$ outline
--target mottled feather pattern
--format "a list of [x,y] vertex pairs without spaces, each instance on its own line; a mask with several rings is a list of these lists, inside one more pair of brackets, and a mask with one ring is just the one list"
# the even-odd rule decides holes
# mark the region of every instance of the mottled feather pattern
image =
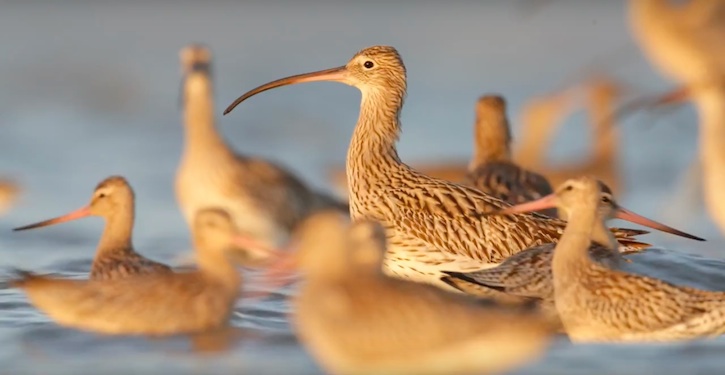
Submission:
[[[477,166],[474,170],[467,174],[465,183],[491,196],[496,197],[513,205],[535,200],[547,195],[552,194],[553,190],[546,178],[536,173],[525,170],[510,162],[506,161],[490,162]],[[542,212],[547,216],[556,217],[557,213],[556,208]]]
[[[498,266],[470,273],[447,272],[451,277],[479,285],[483,288],[478,295],[483,296],[490,294],[485,288],[490,288],[498,292],[515,296],[533,298],[549,301],[553,301],[554,297],[553,278],[551,266],[555,247],[554,243],[549,243],[529,249],[513,255],[505,260]],[[614,256],[608,248],[594,243],[589,249],[589,253],[593,260],[600,262],[609,267],[617,267],[619,258]]]
[[142,256],[131,249],[127,250],[123,250],[111,251],[105,250],[99,254],[93,262],[90,274],[90,279],[99,280],[110,280],[143,274],[164,273],[169,273],[173,272],[171,268],[164,264],[156,262]]
[[[725,292],[714,292],[676,286],[661,280],[608,269],[594,263],[589,267],[579,270],[581,282],[572,286],[573,289],[566,292],[569,302],[560,304],[564,310],[576,305],[576,313],[566,314],[572,317],[565,324],[569,326],[575,326],[586,320],[586,327],[597,323],[600,334],[595,337],[587,337],[586,333],[578,334],[580,338],[604,341],[611,339],[621,338],[622,333],[634,340],[667,340],[711,335],[714,330],[722,330],[725,325]],[[668,336],[666,331],[673,335]]]

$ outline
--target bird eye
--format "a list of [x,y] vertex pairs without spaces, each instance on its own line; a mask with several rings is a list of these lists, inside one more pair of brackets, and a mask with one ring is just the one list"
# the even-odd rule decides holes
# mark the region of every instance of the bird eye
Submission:
[[611,201],[609,197],[607,196],[602,196],[601,201],[604,203],[610,203]]
[[106,196],[106,194],[104,193],[100,193],[98,196],[98,198],[105,198]]
[[368,60],[369,61],[365,61],[363,65],[366,69],[370,69],[374,67],[374,63],[373,62]]
[[565,187],[566,192],[567,191],[571,191],[573,190],[573,186],[571,185],[569,185]]

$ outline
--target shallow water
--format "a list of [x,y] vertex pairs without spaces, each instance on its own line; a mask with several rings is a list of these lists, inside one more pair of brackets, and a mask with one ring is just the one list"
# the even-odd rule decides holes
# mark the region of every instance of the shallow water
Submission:
[[[482,92],[499,91],[508,97],[512,114],[530,97],[562,87],[597,67],[627,83],[634,94],[658,91],[670,85],[652,71],[629,38],[622,2],[549,1],[547,6],[527,6],[525,1],[478,5],[470,4],[397,3],[339,2],[335,4],[272,2],[234,5],[226,2],[134,5],[100,1],[0,5],[0,151],[0,174],[17,177],[27,190],[11,214],[0,219],[1,266],[82,277],[88,269],[102,223],[96,218],[30,232],[10,233],[10,228],[63,213],[86,204],[96,183],[110,174],[124,174],[137,191],[136,247],[154,259],[172,262],[190,249],[186,228],[173,199],[172,182],[182,143],[177,104],[179,84],[178,49],[189,42],[207,42],[216,54],[218,112],[244,91],[266,81],[286,75],[341,65],[358,49],[375,43],[396,45],[407,63],[410,86],[399,153],[405,161],[463,159],[469,154],[473,102]],[[233,324],[248,333],[228,351],[213,356],[194,354],[188,339],[108,338],[58,327],[27,304],[24,297],[14,290],[1,289],[0,294],[0,366],[6,374],[145,373],[319,373],[315,365],[295,343],[284,317],[287,308],[280,296],[264,301],[241,300]],[[629,208],[711,240],[703,244],[654,233],[646,238],[661,248],[636,256],[632,270],[707,289],[725,289],[721,257],[722,237],[703,212],[700,202],[675,197],[685,168],[695,156],[696,118],[690,107],[679,110],[636,115],[625,123],[622,158],[626,191],[619,201]],[[359,95],[353,88],[332,84],[312,84],[268,92],[249,101],[220,121],[222,130],[238,150],[273,158],[289,166],[319,188],[326,188],[325,167],[342,163],[357,114]],[[516,372],[523,374],[609,373],[710,374],[722,368],[725,340],[667,345],[573,345],[559,339],[544,358]],[[567,123],[564,134],[557,139],[553,160],[566,162],[585,149],[586,133],[581,113]]]

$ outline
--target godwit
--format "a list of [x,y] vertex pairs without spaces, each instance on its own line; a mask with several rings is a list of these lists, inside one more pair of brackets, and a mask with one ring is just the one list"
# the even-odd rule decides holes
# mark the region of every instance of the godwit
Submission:
[[[466,274],[453,272],[449,273],[453,278],[486,287],[509,294],[522,297],[539,299],[549,302],[554,302],[554,293],[551,266],[555,243],[548,243],[516,254],[504,260],[502,264],[496,267]],[[601,194],[597,210],[597,220],[605,221],[617,218],[694,240],[704,241],[704,239],[691,235],[657,222],[651,220],[625,209],[617,204],[609,187],[599,180],[600,195]],[[610,249],[609,231],[592,231],[592,243],[589,248],[589,255],[593,259],[610,268],[618,268],[622,258],[616,247]],[[463,288],[468,286],[458,284],[456,280],[448,280],[452,285]],[[527,205],[518,205],[519,209],[525,209]],[[512,212],[513,208],[508,208],[506,212]],[[569,219],[564,215],[562,219]],[[481,294],[486,295],[484,290]]]
[[315,210],[336,206],[344,210],[348,209],[346,205],[342,204],[323,194],[312,191],[297,177],[283,167],[263,159],[234,153],[216,129],[213,107],[213,94],[211,76],[211,52],[203,46],[191,45],[181,50],[180,57],[183,74],[183,117],[185,132],[184,151],[177,171],[175,189],[178,203],[190,227],[198,210],[209,207],[221,207],[228,211],[240,231],[261,244],[271,247],[277,247],[285,243],[290,232],[299,221]]
[[[360,116],[353,135],[347,157],[348,184],[350,191],[350,210],[353,220],[368,219],[380,221],[387,230],[389,245],[385,263],[387,272],[395,276],[433,283],[446,288],[451,288],[441,280],[443,270],[465,272],[485,268],[529,247],[557,241],[565,226],[563,221],[536,215],[488,216],[482,218],[480,214],[509,206],[505,202],[468,187],[425,176],[400,161],[395,145],[400,133],[399,115],[406,92],[406,70],[398,52],[390,46],[374,46],[358,52],[345,66],[281,79],[260,86],[241,96],[225,110],[225,114],[246,99],[256,94],[279,86],[312,81],[337,81],[357,87],[362,93]],[[649,246],[641,243],[632,243],[631,235],[643,233],[617,229],[617,236],[634,249]]]
[[505,308],[441,290],[432,286],[393,278],[384,275],[381,269],[385,250],[385,234],[381,225],[364,219],[348,227],[349,219],[334,212],[325,212],[313,216],[304,222],[295,238],[297,251],[289,254],[306,279],[293,302],[295,314],[290,318],[302,343],[325,370],[335,374],[448,374],[500,372],[530,360],[542,352],[554,329],[550,322],[531,310]]
[[134,222],[134,193],[126,179],[120,176],[111,176],[99,183],[96,187],[89,205],[65,215],[14,229],[16,231],[31,229],[52,225],[91,216],[100,216],[106,221],[104,230],[97,247],[90,273],[90,278],[102,280],[116,279],[138,274],[153,273],[170,273],[171,269],[166,265],[150,260],[135,252],[132,242],[132,233]]
[[[474,137],[475,141],[474,154],[469,164],[466,183],[489,195],[499,198],[511,204],[515,204],[533,200],[551,194],[553,190],[544,176],[521,168],[511,160],[511,132],[506,113],[506,102],[503,97],[496,95],[486,95],[479,98],[476,107],[476,122],[474,128]],[[556,210],[550,210],[541,213],[553,217],[557,216]]]
[[554,251],[552,265],[555,306],[567,333],[573,341],[664,341],[689,339],[717,335],[725,331],[725,292],[714,292],[676,286],[658,279],[630,274],[609,268],[592,260],[588,251],[593,240],[608,238],[606,246],[613,249],[618,244],[597,211],[602,195],[598,181],[593,178],[584,177],[567,181],[557,189],[555,194],[538,200],[503,210],[502,214],[541,209],[556,206],[569,220],[566,229]]
[[655,0],[631,0],[630,5],[630,23],[637,40],[654,65],[666,75],[684,85],[697,108],[700,119],[699,149],[703,181],[705,202],[711,216],[725,233],[725,195],[721,192],[725,184],[725,94],[725,48],[723,44],[725,37],[725,3],[721,1],[693,0],[683,4],[671,4],[667,1]]
[[0,179],[0,214],[5,213],[16,199],[20,192],[20,188],[15,182],[8,180]]
[[205,209],[197,213],[193,228],[193,235],[199,269],[191,272],[141,274],[113,280],[77,280],[61,279],[21,272],[20,277],[11,281],[11,285],[23,289],[33,304],[59,324],[83,330],[107,334],[142,335],[164,335],[200,332],[222,328],[227,324],[240,288],[240,277],[235,266],[227,260],[227,251],[239,245],[234,243],[236,232],[230,218],[224,211],[216,209]]

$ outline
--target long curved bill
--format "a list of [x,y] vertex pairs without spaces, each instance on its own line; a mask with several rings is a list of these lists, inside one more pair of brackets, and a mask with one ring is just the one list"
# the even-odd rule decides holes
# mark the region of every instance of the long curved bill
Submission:
[[523,213],[532,212],[552,208],[556,208],[556,194],[551,194],[541,198],[537,200],[516,205],[494,212],[491,214],[502,215]]
[[273,81],[262,85],[249,91],[238,98],[231,104],[227,107],[223,113],[225,115],[232,111],[234,108],[247,99],[257,94],[277,87],[301,83],[319,81],[324,81],[347,82],[347,70],[346,66],[343,66],[334,68],[308,73],[291,76]]
[[14,228],[13,231],[19,231],[37,228],[53,225],[82,218],[87,217],[91,215],[90,207],[84,207],[82,208],[62,216],[51,219],[28,225],[20,227]]
[[621,219],[634,223],[642,225],[650,228],[669,233],[686,238],[699,241],[705,241],[705,239],[686,233],[661,223],[647,218],[625,209],[621,207],[617,207],[617,209],[615,217]]

